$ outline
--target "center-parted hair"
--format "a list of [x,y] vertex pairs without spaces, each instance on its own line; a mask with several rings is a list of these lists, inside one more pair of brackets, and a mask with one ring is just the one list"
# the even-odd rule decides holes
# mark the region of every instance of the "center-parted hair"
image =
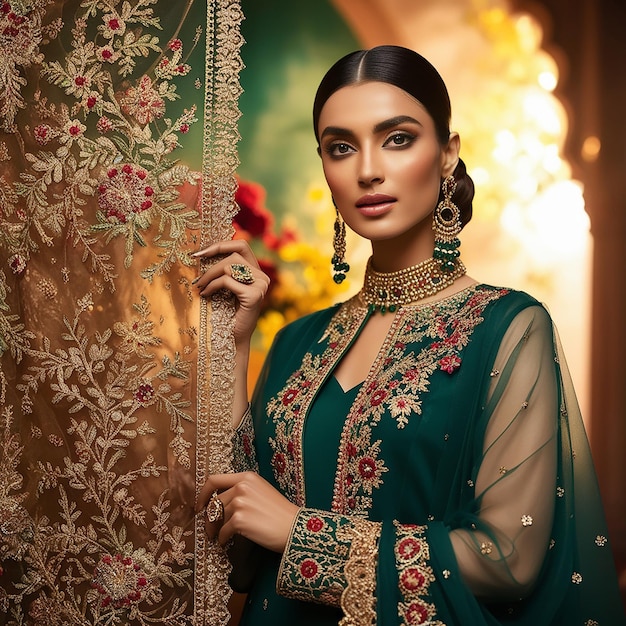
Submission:
[[[343,87],[368,82],[382,82],[398,87],[417,100],[426,110],[433,120],[437,136],[442,146],[448,143],[450,132],[451,105],[447,89],[443,80],[433,65],[417,52],[400,46],[385,45],[366,50],[355,51],[338,60],[328,71],[323,78],[316,93],[313,108],[313,119],[315,135],[319,142],[319,119],[322,108],[331,95]],[[453,200],[460,209],[462,225],[467,224],[471,218],[474,189],[473,181],[467,174],[464,162],[460,159],[453,175],[457,184]]]

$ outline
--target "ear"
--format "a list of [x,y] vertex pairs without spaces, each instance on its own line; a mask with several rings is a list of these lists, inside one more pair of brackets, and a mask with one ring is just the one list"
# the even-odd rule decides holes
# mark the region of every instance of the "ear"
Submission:
[[445,178],[453,173],[459,161],[460,145],[460,138],[457,132],[451,132],[449,138],[447,145],[443,147],[441,156],[442,170],[442,177]]
[[321,148],[318,144],[317,149],[317,153],[320,158],[321,156]]

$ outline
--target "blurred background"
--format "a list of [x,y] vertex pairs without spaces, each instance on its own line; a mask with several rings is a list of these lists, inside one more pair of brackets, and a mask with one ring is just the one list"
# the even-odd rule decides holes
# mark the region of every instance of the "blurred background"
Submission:
[[248,238],[275,281],[255,339],[257,367],[277,330],[291,319],[346,297],[360,288],[361,269],[369,253],[368,247],[349,237],[347,258],[353,268],[352,278],[338,288],[329,273],[334,212],[318,158],[311,123],[311,108],[316,86],[329,65],[349,51],[381,44],[400,44],[422,53],[438,68],[448,86],[452,102],[452,128],[461,134],[462,155],[476,184],[474,218],[462,233],[462,256],[470,274],[481,281],[526,290],[546,304],[558,327],[591,440],[623,593],[626,589],[626,388],[624,377],[626,280],[624,276],[626,221],[626,124],[625,37],[626,2],[622,0],[545,0],[538,2],[491,0],[319,0],[296,3],[290,0],[242,0],[244,38],[239,155],[241,160],[236,236]]

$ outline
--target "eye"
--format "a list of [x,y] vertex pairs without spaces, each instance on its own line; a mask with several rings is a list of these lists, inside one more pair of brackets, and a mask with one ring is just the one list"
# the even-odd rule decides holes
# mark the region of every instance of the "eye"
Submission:
[[328,145],[324,150],[332,157],[341,157],[346,155],[354,151],[354,148],[348,144],[344,142],[336,142]]
[[412,144],[415,139],[415,135],[409,133],[402,131],[404,132],[396,132],[394,133],[386,139],[383,145],[391,147],[407,147]]

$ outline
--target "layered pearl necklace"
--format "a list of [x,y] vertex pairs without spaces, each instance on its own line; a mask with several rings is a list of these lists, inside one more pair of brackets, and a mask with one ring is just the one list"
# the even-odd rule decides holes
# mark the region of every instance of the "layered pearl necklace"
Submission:
[[379,311],[383,314],[387,312],[395,312],[399,306],[415,302],[440,292],[466,273],[466,268],[458,258],[452,271],[445,271],[441,269],[441,261],[433,258],[429,258],[416,265],[396,271],[387,273],[378,272],[372,268],[372,258],[367,261],[363,287],[360,293],[360,298],[372,312]]

